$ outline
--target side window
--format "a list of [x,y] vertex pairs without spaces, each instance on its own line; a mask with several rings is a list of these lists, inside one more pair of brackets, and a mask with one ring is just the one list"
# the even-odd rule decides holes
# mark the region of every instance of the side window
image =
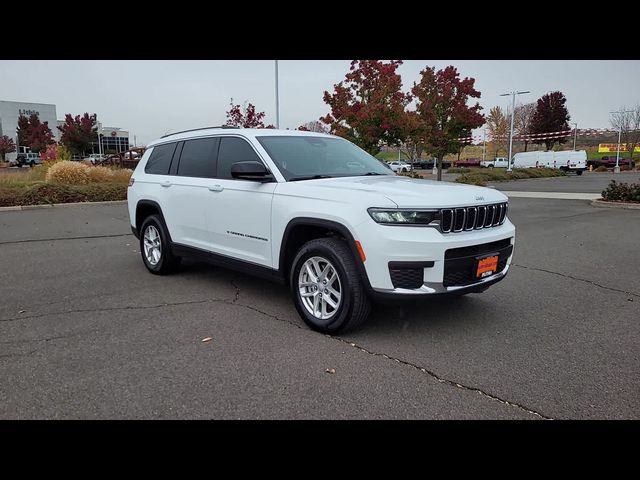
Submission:
[[150,174],[168,175],[172,157],[177,143],[171,143],[169,144],[159,145],[154,147],[150,157],[145,167],[145,173]]
[[216,153],[218,146],[219,138],[205,138],[185,141],[182,150],[178,167],[177,175],[191,177],[214,178],[216,173]]
[[232,163],[244,161],[261,161],[251,146],[246,140],[236,137],[222,137],[218,157],[218,163],[217,178],[232,179],[230,170]]

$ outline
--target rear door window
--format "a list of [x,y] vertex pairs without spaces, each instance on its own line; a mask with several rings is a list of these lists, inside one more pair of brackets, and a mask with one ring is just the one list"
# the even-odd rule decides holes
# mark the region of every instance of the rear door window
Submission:
[[216,161],[219,138],[203,138],[199,139],[189,140],[185,141],[183,146],[177,173],[178,176],[209,178],[215,178],[216,174]]

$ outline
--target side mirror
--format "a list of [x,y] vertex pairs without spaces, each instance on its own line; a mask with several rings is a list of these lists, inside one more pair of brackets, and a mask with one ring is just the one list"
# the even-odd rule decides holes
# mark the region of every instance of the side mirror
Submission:
[[273,176],[261,162],[257,161],[244,161],[231,164],[231,174],[232,178],[263,182],[270,182],[274,180]]

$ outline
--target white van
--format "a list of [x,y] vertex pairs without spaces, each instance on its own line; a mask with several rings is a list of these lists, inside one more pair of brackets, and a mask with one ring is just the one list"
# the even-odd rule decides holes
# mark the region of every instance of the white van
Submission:
[[516,153],[513,157],[512,162],[512,168],[554,168],[562,170],[566,172],[573,172],[580,176],[587,168],[586,164],[587,158],[585,149],[577,151],[536,151]]

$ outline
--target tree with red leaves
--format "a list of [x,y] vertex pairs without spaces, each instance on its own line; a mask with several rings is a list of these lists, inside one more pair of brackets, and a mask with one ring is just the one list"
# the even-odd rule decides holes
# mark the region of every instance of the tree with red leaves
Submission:
[[41,122],[37,114],[32,114],[28,117],[21,115],[18,119],[17,129],[16,130],[19,146],[24,147],[29,147],[32,151],[37,153],[46,149],[47,145],[54,143],[53,136],[47,122]]
[[5,161],[5,156],[7,153],[16,152],[16,146],[12,138],[7,136],[8,135],[0,136],[0,157],[2,161]]
[[387,63],[377,60],[353,60],[344,80],[335,85],[333,95],[325,90],[323,100],[331,107],[331,113],[319,119],[330,127],[331,133],[341,136],[351,141],[373,155],[379,152],[382,144],[397,145],[404,139],[403,125],[406,105],[410,102],[411,96],[401,91],[401,77],[396,71],[403,61],[394,60]]
[[[538,99],[530,131],[534,134],[549,133],[569,130],[569,124],[570,116],[566,104],[566,97],[561,91],[556,91],[545,95]],[[546,147],[547,151],[551,150],[556,142],[560,144],[566,142],[568,137],[563,137],[559,138],[552,138],[532,141],[538,144],[544,143]]]
[[74,117],[68,113],[65,116],[65,124],[57,127],[61,132],[61,138],[60,143],[64,145],[71,153],[76,154],[84,155],[86,151],[90,149],[92,142],[98,142],[97,125],[97,114],[90,115],[85,112],[82,116],[78,115]]
[[226,125],[241,128],[276,128],[272,125],[265,126],[262,119],[266,116],[265,112],[256,112],[255,106],[249,102],[243,109],[239,104],[235,105],[233,103],[233,99],[231,99],[230,106],[231,106],[230,110],[226,112],[227,120]]
[[321,122],[317,120],[313,120],[306,123],[298,127],[297,130],[302,131],[307,131],[321,133],[328,133],[327,127]]
[[429,151],[437,158],[438,168],[437,180],[441,180],[442,174],[442,159],[446,154],[459,152],[461,142],[457,140],[473,129],[482,126],[485,121],[484,115],[480,113],[481,107],[477,102],[471,106],[467,105],[469,98],[480,98],[481,94],[474,87],[475,79],[467,77],[461,79],[456,67],[449,66],[436,72],[435,67],[428,67],[421,71],[421,78],[419,83],[414,83],[412,92],[417,101],[416,110],[421,121],[425,144],[425,149]]

